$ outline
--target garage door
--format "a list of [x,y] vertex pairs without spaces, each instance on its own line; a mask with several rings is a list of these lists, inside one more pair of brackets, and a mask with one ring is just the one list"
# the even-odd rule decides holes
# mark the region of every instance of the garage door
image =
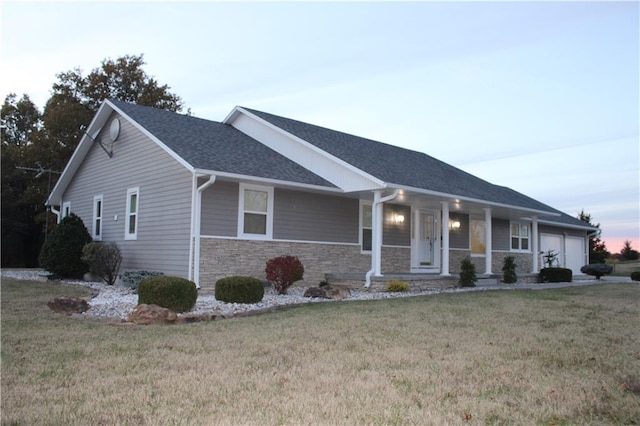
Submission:
[[566,267],[572,270],[574,275],[581,274],[580,269],[583,266],[587,263],[585,252],[585,242],[584,238],[576,237],[566,237]]
[[[545,234],[541,234],[540,247],[540,251],[542,251],[544,256],[549,250],[553,250],[554,252],[558,254],[557,259],[560,267],[563,267],[564,259],[562,239],[564,237],[560,235]],[[541,267],[548,267],[543,256],[542,260]],[[553,266],[557,266],[555,263]]]

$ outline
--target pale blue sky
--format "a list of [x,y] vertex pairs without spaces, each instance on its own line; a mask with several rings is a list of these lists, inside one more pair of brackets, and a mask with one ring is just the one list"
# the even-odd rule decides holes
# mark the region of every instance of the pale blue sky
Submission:
[[44,106],[57,73],[79,67],[86,73],[99,66],[102,59],[144,53],[145,71],[176,92],[195,116],[221,121],[235,105],[246,106],[427,153],[493,183],[508,186],[575,216],[582,208],[600,223],[608,249],[617,252],[626,238],[640,249],[639,104],[639,2],[438,2],[382,3],[367,2],[195,3],[150,2],[2,2],[1,6],[0,95],[27,93],[40,108]]

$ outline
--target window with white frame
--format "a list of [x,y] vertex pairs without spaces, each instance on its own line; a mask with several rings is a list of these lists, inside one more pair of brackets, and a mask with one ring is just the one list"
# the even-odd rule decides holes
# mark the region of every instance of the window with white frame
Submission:
[[264,239],[272,237],[273,211],[273,188],[254,185],[240,184],[239,208],[238,235],[243,237]]
[[137,235],[139,223],[139,188],[131,188],[127,190],[125,225],[125,240],[133,240],[137,239]]
[[361,250],[364,252],[370,252],[372,249],[372,205],[367,203],[361,203],[360,208],[360,223],[361,233],[360,237],[361,243]]
[[470,229],[471,255],[486,255],[486,228],[484,220],[476,219],[470,219]]
[[529,240],[529,225],[524,223],[516,222],[511,222],[511,251],[530,251]]
[[102,239],[103,210],[103,195],[94,196],[93,203],[93,209],[92,232],[92,236],[94,240],[99,241],[103,240]]
[[62,218],[69,216],[71,213],[71,202],[65,202],[63,203],[62,214]]

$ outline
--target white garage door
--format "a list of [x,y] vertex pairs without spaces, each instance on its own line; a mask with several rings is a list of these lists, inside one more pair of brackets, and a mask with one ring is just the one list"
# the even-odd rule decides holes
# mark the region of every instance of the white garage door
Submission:
[[[554,252],[558,254],[557,259],[560,267],[563,267],[564,259],[563,247],[562,240],[563,236],[559,235],[545,234],[541,234],[540,249],[543,253],[541,267],[545,267],[549,266],[545,263],[546,259],[545,260],[544,256],[549,250],[553,250]],[[554,262],[554,267],[557,266]]]
[[584,238],[576,237],[566,237],[566,267],[572,270],[574,275],[581,274],[580,268],[589,262],[586,260],[585,249],[585,242]]

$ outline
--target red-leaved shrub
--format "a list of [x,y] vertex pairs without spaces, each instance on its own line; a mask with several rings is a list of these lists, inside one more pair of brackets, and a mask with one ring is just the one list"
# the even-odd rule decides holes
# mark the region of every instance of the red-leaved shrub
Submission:
[[267,260],[265,272],[267,280],[273,283],[274,287],[279,294],[286,294],[289,287],[295,282],[303,279],[304,267],[298,258],[293,256],[281,256]]

